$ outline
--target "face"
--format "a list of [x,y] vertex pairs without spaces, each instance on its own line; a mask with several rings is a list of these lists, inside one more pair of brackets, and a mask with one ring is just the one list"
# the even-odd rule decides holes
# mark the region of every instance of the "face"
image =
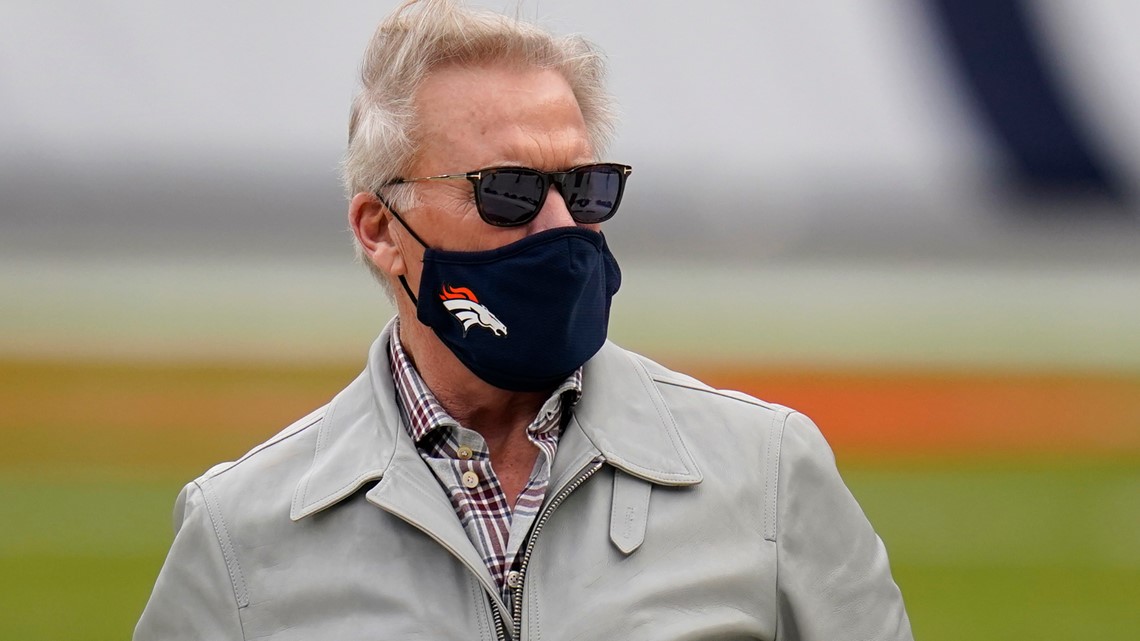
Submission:
[[[531,69],[446,67],[432,73],[422,85],[415,99],[419,121],[416,133],[420,151],[404,177],[408,178],[467,172],[483,168],[515,165],[550,171],[566,169],[594,161],[583,117],[569,85],[557,71]],[[430,247],[443,250],[471,251],[497,248],[543,230],[576,225],[556,190],[546,198],[543,208],[530,224],[506,228],[488,225],[477,214],[471,182],[461,179],[417,183],[414,187],[417,205],[399,212]],[[388,219],[384,242],[374,250],[364,244],[377,267],[392,276],[405,275],[413,291],[417,291],[423,248],[399,223]],[[598,225],[582,225],[597,230]]]

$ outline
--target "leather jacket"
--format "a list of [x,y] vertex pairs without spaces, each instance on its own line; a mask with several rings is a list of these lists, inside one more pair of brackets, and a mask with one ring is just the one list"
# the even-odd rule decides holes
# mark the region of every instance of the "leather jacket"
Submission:
[[625,639],[797,639],[821,641],[911,639],[909,622],[883,545],[837,473],[830,449],[815,426],[802,414],[737,393],[716,390],[609,343],[584,367],[584,393],[560,440],[545,504],[524,547],[523,567],[510,580],[513,606],[503,603],[490,575],[464,531],[443,489],[419,456],[401,420],[387,360],[388,327],[371,348],[366,370],[332,401],[234,462],[217,466],[181,490],[174,512],[176,537],[135,633],[135,640],[211,639],[336,640],[373,639]]

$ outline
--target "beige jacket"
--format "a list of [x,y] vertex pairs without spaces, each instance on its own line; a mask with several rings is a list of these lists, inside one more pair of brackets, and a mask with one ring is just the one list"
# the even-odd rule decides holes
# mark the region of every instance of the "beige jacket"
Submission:
[[546,503],[527,544],[525,569],[511,581],[518,619],[513,619],[436,479],[420,458],[401,421],[387,359],[387,329],[372,347],[365,372],[330,402],[233,463],[221,464],[184,488],[175,504],[175,540],[135,633],[136,641],[254,639],[332,641],[395,639],[449,640],[538,639],[552,640],[797,639],[821,641],[911,639],[909,624],[883,545],[837,473],[830,450],[817,428],[804,416],[738,393],[715,390],[609,343],[586,365],[583,396],[559,444]]

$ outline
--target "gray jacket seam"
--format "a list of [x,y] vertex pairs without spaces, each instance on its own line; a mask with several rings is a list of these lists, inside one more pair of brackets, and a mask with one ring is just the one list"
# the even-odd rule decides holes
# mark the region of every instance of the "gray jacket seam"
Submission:
[[236,467],[260,452],[285,441],[303,432],[309,428],[321,422],[325,415],[323,411],[318,416],[294,429],[279,435],[255,447],[235,461],[223,467],[212,474],[208,472],[203,478],[215,478]]
[[782,416],[777,432],[773,436],[776,444],[775,465],[771,477],[773,481],[772,500],[773,515],[772,528],[773,536],[772,540],[775,545],[774,562],[775,570],[773,580],[775,610],[773,619],[775,623],[774,632],[776,639],[781,639],[780,627],[781,623],[780,616],[782,608],[780,606],[780,545],[778,532],[779,526],[779,485],[780,469],[782,465],[782,443],[787,425],[787,420],[795,412],[789,409]]
[[[482,589],[477,580],[473,578],[467,579],[471,589],[472,597],[477,604],[489,605],[491,608],[495,607],[485,596]],[[488,621],[486,619],[486,611],[481,608],[477,608],[475,617],[478,623],[481,639],[487,639],[491,637]]]
[[765,456],[766,473],[764,497],[765,523],[764,533],[765,539],[774,542],[777,538],[778,498],[779,474],[780,462],[784,429],[790,412],[772,414],[771,421],[772,432],[768,441]]
[[195,483],[203,495],[209,517],[229,574],[232,589],[239,610],[249,606],[249,597],[247,587],[241,567],[234,551],[224,517],[213,493],[200,482]]
[[651,375],[652,379],[656,382],[660,384],[687,389],[697,392],[705,393],[769,410],[778,412],[786,409],[763,401],[759,399],[749,398],[743,398],[732,393],[712,388],[696,386],[682,381],[673,380]]
[[536,641],[540,641],[542,637],[542,629],[540,609],[538,606],[538,598],[535,590],[532,590],[532,606],[533,614],[532,618],[534,622],[532,638]]

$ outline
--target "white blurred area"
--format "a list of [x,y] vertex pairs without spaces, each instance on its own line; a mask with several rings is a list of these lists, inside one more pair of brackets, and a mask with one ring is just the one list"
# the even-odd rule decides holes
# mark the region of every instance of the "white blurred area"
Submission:
[[[1140,5],[1126,0],[1052,0],[1029,3],[1083,125],[1120,177],[1131,206],[1077,198],[1029,201],[1012,199],[999,188],[1010,161],[988,133],[942,52],[945,44],[919,0],[700,3],[663,0],[476,2],[534,19],[558,32],[582,32],[607,52],[623,122],[608,158],[635,166],[623,210],[606,228],[626,276],[615,302],[613,337],[659,358],[754,364],[1140,370],[1140,121],[1140,43],[1130,27],[1140,23]],[[397,2],[284,3],[254,2],[49,1],[0,3],[0,358],[358,360],[392,309],[352,256],[337,172],[361,54],[374,26]]]

